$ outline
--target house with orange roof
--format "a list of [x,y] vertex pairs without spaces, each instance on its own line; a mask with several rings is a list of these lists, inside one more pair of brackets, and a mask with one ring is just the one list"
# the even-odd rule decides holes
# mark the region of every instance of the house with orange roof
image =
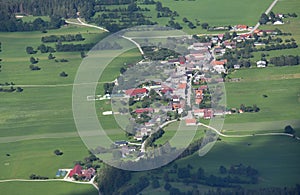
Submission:
[[188,118],[190,119],[185,119],[186,125],[189,126],[193,126],[197,125],[197,123],[196,119],[192,118]]
[[179,83],[178,85],[178,89],[186,89],[187,84],[185,83]]
[[212,66],[221,65],[225,65],[227,63],[227,59],[222,59],[224,60],[213,60],[211,63]]

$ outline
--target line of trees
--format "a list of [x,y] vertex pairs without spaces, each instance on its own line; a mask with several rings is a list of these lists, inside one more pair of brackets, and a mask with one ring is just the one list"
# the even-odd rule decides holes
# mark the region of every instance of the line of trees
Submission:
[[88,51],[92,49],[94,45],[94,43],[82,44],[63,44],[59,43],[54,47],[56,47],[56,51],[59,52],[66,52],[83,51]]
[[271,57],[269,62],[272,64],[274,64],[276,66],[281,66],[296,65],[300,64],[300,58],[297,54],[297,56],[289,55],[286,56],[282,55],[283,56],[275,57]]
[[260,108],[255,104],[252,106],[246,106],[243,104],[240,105],[240,110],[242,110],[244,112],[259,112],[260,110]]
[[68,42],[77,41],[81,41],[85,40],[82,36],[81,34],[71,35],[73,34],[68,34],[66,35],[61,35],[59,36],[55,35],[45,36],[41,38],[41,40],[43,43],[52,42]]
[[14,15],[10,15],[6,16],[0,14],[0,31],[5,32],[27,31],[39,31],[46,32],[46,29],[55,29],[60,28],[63,24],[64,26],[65,22],[61,17],[55,16],[51,16],[50,21],[44,21],[43,19],[39,18],[36,19],[32,22],[24,22],[20,19],[16,19]]

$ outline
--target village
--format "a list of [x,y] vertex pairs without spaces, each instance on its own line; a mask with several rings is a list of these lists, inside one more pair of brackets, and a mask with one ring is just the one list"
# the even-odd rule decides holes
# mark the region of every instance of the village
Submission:
[[[218,84],[222,84],[225,80],[225,75],[230,71],[243,68],[243,65],[238,63],[228,67],[228,60],[222,57],[225,53],[231,50],[236,50],[239,43],[250,42],[254,48],[263,45],[261,38],[268,36],[276,36],[278,32],[275,30],[257,30],[253,33],[232,34],[235,36],[226,37],[226,34],[220,34],[211,36],[207,42],[196,42],[189,46],[187,55],[175,57],[171,56],[164,60],[160,61],[160,67],[168,66],[173,67],[172,70],[164,70],[165,75],[167,75],[166,79],[148,79],[141,83],[136,87],[123,90],[117,94],[106,94],[103,98],[97,97],[92,100],[90,96],[88,101],[105,99],[114,100],[115,96],[129,102],[129,109],[122,108],[112,111],[104,111],[102,115],[115,115],[130,114],[130,128],[125,130],[134,138],[134,145],[132,141],[119,140],[114,143],[115,147],[119,149],[122,157],[134,156],[144,150],[143,145],[144,141],[159,129],[172,122],[179,121],[183,121],[186,126],[196,126],[200,124],[202,120],[208,120],[217,117],[223,117],[227,114],[245,113],[245,109],[237,108],[227,108],[221,105],[212,107],[210,87]],[[237,25],[233,27],[237,32],[242,32],[251,30],[252,28],[245,25]],[[256,68],[267,68],[267,61],[263,60],[256,61]],[[255,107],[251,111],[257,112],[260,109]],[[141,60],[140,65],[145,65],[147,62]],[[118,86],[118,79],[115,79],[115,85]],[[239,79],[231,79],[231,81],[239,81]]]

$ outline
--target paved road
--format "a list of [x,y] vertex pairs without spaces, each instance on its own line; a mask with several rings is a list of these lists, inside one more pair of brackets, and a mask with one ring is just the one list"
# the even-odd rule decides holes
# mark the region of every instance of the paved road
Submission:
[[[274,0],[272,3],[265,12],[265,14],[269,14],[269,13],[276,4],[278,1],[279,0]],[[258,29],[260,25],[259,21],[250,32],[251,33],[252,33],[257,29]]]

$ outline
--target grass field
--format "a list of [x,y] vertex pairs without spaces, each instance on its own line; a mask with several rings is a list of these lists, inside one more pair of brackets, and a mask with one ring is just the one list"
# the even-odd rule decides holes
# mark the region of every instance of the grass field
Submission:
[[189,162],[193,162],[194,168],[201,167],[208,172],[217,174],[219,166],[223,165],[227,167],[231,165],[242,163],[245,165],[250,165],[255,168],[260,172],[260,177],[259,186],[294,186],[300,179],[299,165],[300,161],[298,155],[300,148],[300,142],[288,137],[282,137],[270,136],[262,137],[254,136],[256,137],[244,138],[222,138],[222,141],[216,143],[215,145],[209,153],[203,157],[199,157],[198,154],[194,154],[193,156],[177,161],[178,166],[185,166]]
[[[47,59],[48,54],[43,54],[39,53],[32,55],[40,59],[38,64],[42,69],[36,72],[28,70],[30,55],[26,54],[25,47],[30,46],[35,48],[42,43],[41,36],[73,34],[81,33],[85,39],[85,43],[97,42],[107,35],[93,28],[70,26],[55,30],[50,30],[45,34],[38,32],[28,32],[0,33],[0,40],[2,44],[2,51],[0,55],[3,60],[2,65],[2,71],[0,74],[0,83],[9,82],[13,82],[18,85],[22,85],[25,90],[21,93],[0,93],[0,108],[1,112],[0,123],[0,135],[1,139],[0,156],[0,163],[1,179],[13,179],[17,178],[28,179],[32,173],[53,178],[58,168],[72,168],[75,161],[81,160],[88,155],[87,149],[77,134],[72,113],[72,104],[71,100],[72,94],[72,84],[78,67],[81,62],[80,53],[74,52],[54,53],[57,59],[68,59],[67,63],[56,63]],[[49,194],[90,194],[97,193],[93,186],[85,185],[78,185],[60,182],[48,183],[27,183],[18,182],[16,183],[1,183],[1,191],[10,194],[20,194],[20,187],[23,194],[37,194],[42,191]],[[65,153],[61,156],[55,156],[53,152],[57,148]],[[69,76],[66,78],[59,77],[59,73],[63,71],[67,72]],[[68,86],[50,86],[53,85],[61,85],[68,84]],[[32,85],[51,85],[49,86],[30,86]],[[50,137],[56,137],[51,139],[39,139]],[[26,141],[17,141],[21,139],[30,139]],[[9,158],[6,154],[10,154]]]
[[[246,113],[226,116],[225,124],[228,123],[235,123],[269,121],[274,121],[292,119],[299,119],[299,114],[300,105],[299,101],[300,87],[300,78],[297,78],[300,70],[298,65],[295,67],[269,67],[265,69],[258,69],[256,68],[239,70],[231,74],[230,77],[235,78],[242,78],[242,82],[234,82],[225,84],[227,95],[227,106],[230,108],[239,108],[240,104],[251,105],[256,104],[261,110],[257,113]],[[263,95],[267,95],[268,97],[264,99]]]
[[[174,162],[160,169],[146,173],[135,173],[133,176],[133,180],[137,180],[142,174],[153,174],[153,176],[159,179],[161,188],[155,189],[155,192],[162,194],[168,194],[163,188],[165,181],[163,181],[163,174],[173,168],[175,163],[177,164],[178,168],[185,167],[189,164],[192,166],[191,173],[195,173],[199,167],[203,168],[206,176],[212,175],[222,176],[219,172],[219,167],[222,165],[229,168],[232,165],[237,165],[241,163],[246,166],[250,166],[258,170],[259,174],[258,184],[254,185],[248,184],[243,186],[249,188],[254,188],[295,186],[299,182],[300,178],[299,166],[300,160],[298,156],[300,148],[299,146],[300,142],[289,137],[275,136],[253,136],[255,137],[239,138],[222,138],[222,140],[217,142],[209,152],[204,156],[200,157],[197,152],[192,155]],[[184,183],[174,182],[169,182],[172,186],[180,189],[180,191],[192,190],[195,186],[200,192],[205,193],[207,190],[216,188],[207,186],[195,184],[188,185]],[[141,192],[144,194],[153,194],[154,190],[151,186]],[[177,174],[169,174],[169,178],[173,178],[176,182]]]
[[[80,138],[74,136],[74,137],[67,138],[63,138],[43,139],[22,141],[6,143],[2,143],[0,149],[0,167],[1,173],[0,179],[29,179],[29,176],[34,173],[35,174],[48,177],[54,179],[56,171],[60,168],[72,168],[75,161],[81,160],[89,155],[87,149],[82,142]],[[61,150],[64,154],[61,156],[56,156],[53,151],[57,149]],[[6,154],[10,154],[10,156],[6,156]]]
[[83,185],[64,182],[57,182],[52,181],[50,182],[12,182],[0,183],[0,188],[3,193],[7,192],[11,195],[19,195],[21,190],[23,195],[41,194],[46,195],[71,195],[69,194],[76,195],[97,195],[98,193],[96,189],[93,186],[89,185]]
[[[201,26],[193,30],[189,29],[185,23],[181,20],[185,17],[195,24],[196,24],[195,20],[198,19],[201,24],[205,22],[212,26],[227,25],[245,24],[249,26],[254,26],[258,21],[260,16],[268,7],[271,4],[272,0],[268,0],[264,1],[256,0],[250,2],[243,0],[232,0],[228,1],[214,0],[215,1],[207,0],[199,0],[191,1],[185,0],[181,1],[167,0],[162,0],[162,5],[168,7],[172,10],[178,12],[180,16],[176,18],[176,22],[178,22],[184,27],[184,31],[189,32],[199,33],[203,32]],[[170,20],[167,18],[166,22]],[[157,18],[154,15],[153,18]]]

